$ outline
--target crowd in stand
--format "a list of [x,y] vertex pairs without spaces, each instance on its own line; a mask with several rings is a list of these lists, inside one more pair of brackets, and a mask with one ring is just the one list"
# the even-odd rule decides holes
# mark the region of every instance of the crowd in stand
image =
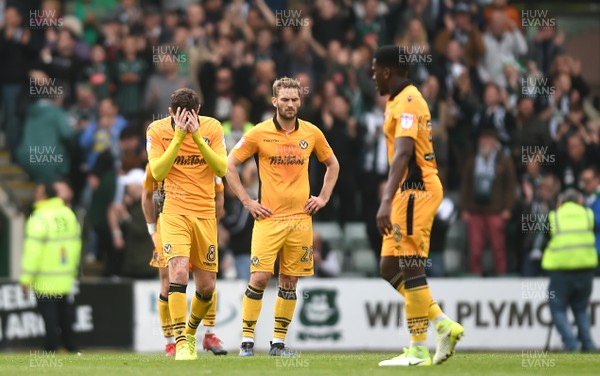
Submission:
[[[192,87],[202,95],[201,114],[222,121],[229,150],[250,127],[273,116],[271,85],[276,77],[288,76],[299,79],[304,89],[300,117],[320,126],[339,159],[341,171],[331,204],[314,219],[340,223],[366,221],[371,246],[377,253],[381,243],[374,220],[382,184],[388,175],[383,128],[385,98],[378,97],[371,75],[372,56],[377,47],[388,43],[404,47],[414,59],[410,77],[430,105],[436,159],[446,192],[456,192],[455,209],[466,224],[469,247],[468,272],[482,275],[481,258],[488,239],[493,256],[494,274],[519,273],[538,276],[540,255],[545,242],[543,217],[554,208],[557,194],[570,186],[583,190],[600,219],[600,116],[582,72],[582,60],[569,55],[561,25],[554,19],[523,14],[505,0],[495,0],[484,7],[479,1],[377,0],[256,0],[252,1],[228,0],[148,0],[12,1],[0,1],[0,77],[4,133],[11,156],[37,183],[67,179],[74,190],[73,204],[86,210],[87,247],[96,258],[106,260],[106,275],[152,274],[126,258],[134,249],[148,247],[148,239],[139,242],[132,227],[144,218],[136,207],[141,182],[133,177],[145,166],[144,130],[153,120],[168,116],[169,96],[176,88]],[[234,246],[234,255],[249,253],[237,237],[248,237],[251,219],[235,213],[242,211],[231,193],[226,190],[226,213],[220,236]],[[246,165],[242,176],[248,190],[257,195],[256,169]],[[311,184],[320,188],[321,166],[311,163]],[[125,240],[120,227],[130,228]]]

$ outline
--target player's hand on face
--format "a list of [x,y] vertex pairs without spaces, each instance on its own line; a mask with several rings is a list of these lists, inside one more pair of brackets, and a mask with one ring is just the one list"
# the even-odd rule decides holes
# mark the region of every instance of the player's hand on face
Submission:
[[391,234],[392,230],[391,215],[391,201],[382,201],[378,210],[376,218],[377,224],[378,229],[381,235],[387,235]]
[[[179,107],[178,107],[176,112],[174,112],[173,117],[175,123],[175,127],[180,130],[182,131],[186,131],[187,133],[187,120],[188,122],[187,115],[188,111]],[[171,112],[173,112],[172,110],[171,108]]]
[[270,217],[272,214],[271,210],[254,200],[251,200],[244,204],[244,205],[248,212],[252,215],[254,219],[262,219]]
[[195,110],[190,111],[192,112],[187,111],[187,128],[188,132],[192,133],[196,132],[199,128],[200,127],[198,115],[195,111]]
[[304,212],[308,214],[308,215],[312,215],[316,214],[319,210],[325,206],[327,202],[323,199],[319,197],[315,196],[311,196],[307,201],[304,210]]

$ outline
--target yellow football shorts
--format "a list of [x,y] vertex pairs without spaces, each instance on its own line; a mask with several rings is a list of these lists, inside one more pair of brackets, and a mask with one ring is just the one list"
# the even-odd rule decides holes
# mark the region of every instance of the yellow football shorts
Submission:
[[381,256],[413,256],[427,258],[429,251],[431,230],[436,212],[443,198],[443,190],[441,186],[428,191],[412,190],[398,191],[392,203],[392,233],[383,237],[383,242],[381,252]]
[[216,218],[198,218],[191,216],[166,213],[160,214],[160,238],[162,246],[162,256],[167,263],[172,257],[183,256],[188,257],[191,264],[197,268],[212,272],[218,272],[218,256],[217,225]]
[[292,276],[310,276],[314,273],[313,250],[313,239],[312,218],[307,216],[288,218],[272,218],[255,221],[252,238],[251,249],[251,272],[267,272],[274,273],[274,266],[279,253],[280,259],[280,274]]

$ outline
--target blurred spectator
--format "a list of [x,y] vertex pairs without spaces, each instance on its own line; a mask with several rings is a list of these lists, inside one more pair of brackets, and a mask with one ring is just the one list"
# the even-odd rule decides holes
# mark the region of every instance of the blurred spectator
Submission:
[[142,107],[142,103],[144,83],[147,73],[147,67],[145,62],[137,56],[136,38],[132,36],[126,36],[121,43],[122,55],[116,62],[113,79],[116,85],[116,101],[121,113],[130,121],[137,121]]
[[[358,159],[357,152],[359,149],[359,141],[357,138],[357,133],[358,123],[355,118],[350,117],[350,103],[348,99],[341,95],[337,95],[331,99],[330,105],[324,109],[321,115],[322,119],[320,123],[324,134],[340,163],[340,172],[337,183],[332,196],[332,204],[328,208],[335,208],[336,215],[330,219],[334,218],[342,225],[355,219],[356,213],[354,205],[347,205],[348,202],[355,202],[356,198],[356,172],[354,168]],[[330,212],[326,207],[316,216]],[[310,183],[317,186],[321,183]]]
[[142,136],[137,128],[132,126],[128,126],[119,134],[119,146],[117,149],[118,153],[115,165],[121,173],[127,173],[131,170],[137,168],[144,169],[147,161],[147,155],[144,142],[143,141]]
[[71,162],[71,155],[74,151],[75,141],[75,133],[70,124],[66,111],[56,104],[56,98],[43,98],[49,96],[51,88],[45,86],[37,88],[48,95],[43,95],[28,106],[26,113],[23,138],[17,152],[19,162],[23,168],[36,183],[51,183],[61,178],[66,177],[70,170]]
[[69,114],[74,128],[77,132],[81,132],[88,128],[91,122],[96,119],[97,107],[98,106],[97,99],[90,85],[86,83],[82,83],[77,86],[76,97],[76,102],[70,107]]
[[73,12],[83,25],[83,40],[90,46],[94,45],[100,37],[101,23],[117,5],[117,0],[113,0],[93,1],[86,0],[82,1],[76,1],[74,4]]
[[[229,236],[229,242],[226,248],[231,250],[234,256],[235,262],[235,267],[238,279],[246,279],[250,277],[250,250],[254,220],[248,211],[231,190],[227,183],[225,186],[225,214],[221,222],[225,228]],[[255,164],[251,162],[243,164],[241,176],[241,181],[249,195],[254,199],[258,196],[258,175]]]
[[486,51],[482,36],[477,26],[473,21],[470,12],[469,6],[466,3],[458,2],[455,5],[451,14],[449,13],[444,16],[444,22],[445,28],[439,31],[435,40],[435,50],[440,55],[446,54],[449,47],[449,43],[453,40],[457,41],[464,52],[464,58],[466,66],[470,69],[476,68],[479,61]]
[[442,57],[437,60],[438,64],[432,68],[439,82],[440,90],[440,99],[443,100],[453,96],[457,90],[457,83],[460,76],[468,70],[464,63],[464,53],[460,43],[456,40],[450,40],[447,44]]
[[429,44],[427,33],[422,21],[418,18],[414,18],[409,21],[407,29],[405,33],[399,41],[399,46],[404,48],[410,55],[415,56],[415,60],[420,61],[427,62],[427,64],[411,64],[409,75],[413,81],[420,84],[429,76],[428,65],[432,62],[427,60],[433,52]]
[[349,30],[351,26],[347,12],[342,8],[333,0],[324,0],[318,2],[315,4],[316,12],[312,26],[312,34],[316,42],[317,42],[322,46],[328,46],[330,41],[335,40],[339,41],[345,44],[350,37]]
[[180,88],[191,88],[197,90],[194,83],[191,78],[180,74],[180,64],[181,59],[177,55],[170,53],[166,53],[157,55],[160,61],[158,65],[158,71],[150,76],[145,92],[144,105],[148,113],[152,115],[152,121],[168,116],[168,109],[170,105],[170,95],[176,90]]
[[359,176],[361,195],[361,209],[362,217],[366,223],[366,227],[371,247],[378,258],[381,250],[382,238],[378,230],[375,218],[380,202],[380,185],[386,180],[388,170],[387,149],[385,137],[383,132],[384,114],[387,98],[383,96],[378,96],[376,100],[378,104],[373,109],[364,115],[359,124],[361,137],[363,141],[361,156],[362,161],[361,166],[361,172]]
[[493,14],[496,12],[500,12],[504,14],[506,18],[516,25],[522,25],[521,19],[521,15],[514,5],[509,5],[509,0],[492,0],[490,6],[485,9],[484,12],[485,21],[489,24],[492,20]]
[[486,241],[489,235],[494,261],[495,275],[502,275],[506,273],[506,265],[505,228],[508,221],[511,217],[511,212],[515,203],[516,181],[515,169],[512,160],[501,152],[499,140],[494,130],[485,130],[479,135],[479,146],[477,154],[466,163],[464,170],[460,198],[462,214],[462,219],[468,224],[469,254],[469,268],[472,273],[482,275],[482,257]]
[[108,218],[113,238],[113,245],[117,252],[122,253],[122,264],[121,275],[134,278],[156,278],[156,270],[148,264],[147,251],[153,248],[153,243],[148,231],[140,202],[143,191],[142,184],[144,177],[144,169],[133,169],[121,178],[125,193],[120,201],[112,203],[108,210]]
[[[232,105],[234,100],[234,78],[232,69],[228,67],[215,67],[211,64],[207,62],[201,69],[199,78],[204,99],[202,107],[202,113],[206,116],[214,117],[221,121],[230,118]],[[209,78],[214,68],[214,79]],[[210,85],[214,82],[214,86]]]
[[440,95],[440,85],[436,76],[430,75],[423,83],[420,88],[422,94],[428,105],[431,117],[431,131],[432,141],[435,152],[435,158],[438,170],[438,174],[442,182],[447,181],[448,155],[448,149],[446,125],[449,116],[447,103]]
[[313,255],[315,274],[314,272],[315,277],[324,278],[333,278],[338,276],[341,272],[341,260],[338,259],[338,252],[330,247],[332,246],[327,241],[323,239],[318,231],[313,231]]
[[522,166],[523,156],[527,157],[529,149],[540,150],[545,150],[549,154],[549,148],[552,144],[552,140],[549,131],[547,122],[542,121],[535,112],[534,103],[533,99],[528,97],[522,97],[518,102],[516,119],[515,123],[516,127],[512,155],[516,162],[516,166],[520,170],[518,166]]
[[521,231],[523,235],[520,250],[522,263],[521,268],[521,274],[526,277],[536,277],[542,275],[541,262],[543,253],[547,240],[548,233],[547,220],[549,212],[555,209],[555,204],[561,187],[557,178],[553,174],[543,175],[540,174],[538,163],[528,163],[528,174],[521,179],[521,189],[523,193],[523,206],[521,220]]
[[556,157],[555,173],[559,176],[563,189],[570,188],[577,188],[578,184],[578,177],[586,166],[591,163],[597,163],[598,159],[594,159],[592,152],[585,144],[580,133],[573,133],[566,138],[566,150],[560,149],[558,154]]
[[107,209],[114,200],[117,180],[115,166],[115,159],[110,150],[104,150],[98,157],[94,165],[87,178],[88,185],[92,192],[90,206],[86,217],[90,227],[95,234],[94,238],[98,241],[93,245],[95,252],[95,256],[97,261],[104,260],[104,265],[103,276],[115,276],[119,274],[119,261],[116,257],[117,255],[113,247],[112,236],[108,223]]
[[110,85],[109,69],[106,60],[106,53],[104,49],[101,45],[93,45],[91,52],[91,64],[84,69],[84,78],[91,86],[97,99],[101,100],[109,96],[109,83]]
[[519,58],[527,53],[527,44],[520,30],[514,20],[508,19],[505,13],[501,11],[494,11],[491,15],[487,30],[483,36],[483,40],[485,48],[485,54],[481,60],[479,66],[479,74],[482,81],[485,82],[492,81],[502,88],[506,87],[506,81],[503,72],[504,65],[514,63]]
[[[583,186],[583,190],[586,196],[585,199],[585,205],[592,210],[594,217],[595,246],[599,257],[600,257],[600,173],[597,167],[588,167],[581,172],[581,185]],[[598,268],[595,275],[600,275],[600,268]]]
[[63,91],[62,99],[66,105],[73,104],[75,97],[75,91],[76,83],[82,78],[84,65],[82,59],[76,55],[75,50],[77,36],[69,29],[64,28],[58,31],[56,44],[55,48],[44,47],[40,52],[41,62],[39,68],[46,74],[53,85],[60,87]]
[[240,140],[245,133],[255,125],[248,121],[248,111],[249,103],[245,100],[240,100],[233,105],[230,119],[222,123],[225,141],[228,152],[230,152],[233,148]]
[[515,121],[514,117],[504,104],[503,106],[502,97],[503,93],[498,85],[493,83],[486,84],[483,96],[483,108],[475,115],[474,124],[474,135],[473,140],[478,140],[481,132],[485,130],[491,129],[497,134],[502,147],[502,151],[510,155],[510,152],[515,130]]
[[[594,218],[591,209],[583,207],[583,197],[576,189],[568,189],[559,197],[558,208],[550,213],[549,218],[551,237],[542,259],[542,267],[550,274],[550,282],[548,287],[549,305],[553,323],[560,334],[565,351],[573,352],[575,351],[592,352],[596,350],[590,331],[590,318],[587,311],[589,307],[593,284],[593,270],[598,266],[598,256],[595,248],[593,228]],[[577,328],[577,337],[572,333],[571,324],[567,318],[567,308],[571,308]]]
[[18,117],[18,99],[26,88],[25,83],[28,78],[28,71],[35,59],[38,49],[33,40],[29,29],[23,26],[23,16],[20,10],[14,5],[8,4],[4,10],[4,22],[0,30],[0,66],[1,104],[4,112],[3,129],[7,137],[6,142],[11,152],[11,158],[14,163],[17,159],[17,148],[20,144],[22,132],[20,124],[22,120]]
[[354,29],[356,33],[354,41],[356,46],[360,45],[364,43],[373,44],[380,46],[388,44],[388,33],[385,19],[378,14],[379,0],[363,0],[364,8],[364,15],[357,19]]
[[51,352],[56,352],[60,345],[59,335],[65,348],[72,353],[78,352],[73,328],[75,321],[74,298],[73,294],[78,272],[81,250],[81,235],[80,226],[74,213],[57,195],[56,189],[52,183],[36,186],[34,211],[27,221],[20,282],[24,293],[33,292],[37,301],[37,307],[44,321],[45,333],[45,341],[44,350]]
[[557,55],[563,54],[565,50],[564,46],[565,36],[564,32],[555,30],[557,28],[549,27],[539,27],[533,39],[529,43],[527,60],[535,63],[536,67],[541,71],[544,76],[548,76],[550,72],[550,67]]
[[80,146],[87,156],[85,160],[86,166],[85,170],[90,170],[94,168],[97,159],[100,154],[106,150],[110,150],[115,159],[120,155],[118,142],[121,131],[126,127],[127,123],[125,119],[119,114],[117,105],[112,99],[106,98],[100,102],[98,109],[98,120],[92,120],[84,130],[80,136],[79,141]]
[[471,84],[471,80],[468,72],[463,72],[458,78],[456,82],[456,89],[453,96],[449,102],[450,106],[449,112],[452,114],[447,121],[448,147],[449,152],[448,159],[448,175],[447,182],[448,188],[454,190],[459,189],[462,178],[462,171],[467,159],[475,148],[470,136],[472,133],[472,121],[480,106],[480,100]]

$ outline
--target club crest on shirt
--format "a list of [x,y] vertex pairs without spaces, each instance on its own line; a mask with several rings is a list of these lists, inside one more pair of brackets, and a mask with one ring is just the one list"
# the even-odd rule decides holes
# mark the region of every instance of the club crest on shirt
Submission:
[[308,145],[308,142],[304,140],[301,140],[299,143],[300,148],[304,150],[307,149]]
[[206,144],[210,146],[210,139],[207,137],[203,137],[203,138],[206,143]]

